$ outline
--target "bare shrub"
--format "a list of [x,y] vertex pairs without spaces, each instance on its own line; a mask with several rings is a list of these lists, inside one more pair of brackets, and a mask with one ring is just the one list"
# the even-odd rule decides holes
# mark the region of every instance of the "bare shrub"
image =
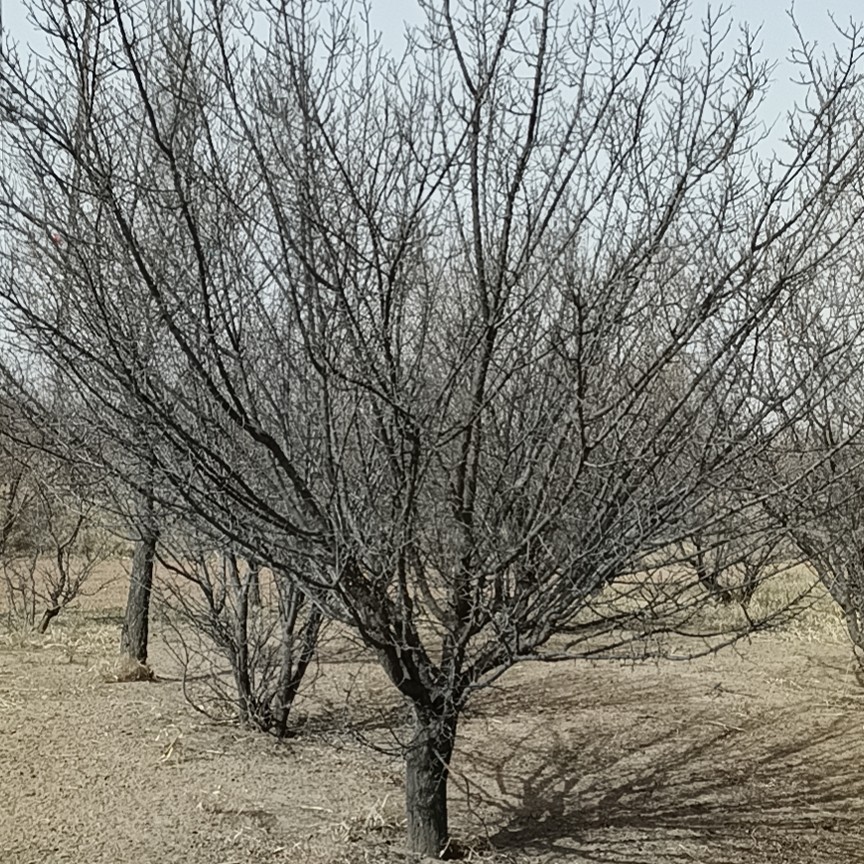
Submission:
[[[104,523],[102,511],[96,505],[81,498],[73,490],[74,483],[66,467],[55,463],[45,454],[36,452],[12,454],[6,451],[7,480],[2,489],[0,508],[0,579],[5,600],[7,624],[11,627],[35,627],[43,634],[57,615],[86,591],[88,581],[96,569],[114,555],[115,544]],[[44,607],[40,617],[37,609]]]
[[[223,717],[233,713],[244,725],[283,737],[290,734],[289,716],[300,686],[314,657],[323,616],[283,573],[263,570],[257,560],[243,560],[232,550],[217,552],[206,550],[184,556],[170,554],[162,548],[159,559],[168,576],[162,583],[158,596],[163,617],[169,626],[169,642],[184,671],[185,691],[192,704],[207,714]],[[228,665],[220,669],[219,659]]]

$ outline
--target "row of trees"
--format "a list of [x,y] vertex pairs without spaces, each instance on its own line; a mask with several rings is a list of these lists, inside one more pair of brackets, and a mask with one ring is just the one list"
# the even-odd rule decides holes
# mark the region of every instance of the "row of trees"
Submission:
[[[460,713],[472,694],[521,660],[613,654],[624,642],[665,632],[690,634],[699,603],[689,581],[710,581],[721,552],[725,568],[741,563],[745,602],[765,562],[803,551],[838,598],[860,611],[858,529],[823,531],[827,513],[858,519],[860,320],[853,301],[859,280],[862,213],[861,30],[840,33],[843,53],[821,60],[804,39],[795,52],[802,95],[773,154],[759,114],[772,74],[747,31],[733,36],[727,15],[711,13],[692,40],[687,0],[666,0],[645,20],[618,2],[419,0],[425,17],[398,58],[381,49],[360,3],[207,0],[194,6],[125,0],[39,1],[31,11],[49,46],[38,59],[7,43],[0,54],[0,117],[6,146],[0,217],[7,249],[0,263],[4,380],[15,413],[43,422],[60,391],[67,410],[50,444],[57,457],[107,476],[138,541],[125,639],[140,659],[153,564],[163,541],[176,576],[194,585],[201,604],[183,606],[189,622],[204,622],[232,663],[245,717],[285,732],[287,710],[323,619],[343,622],[369,647],[413,710],[416,725],[406,755],[406,811],[411,849],[436,855],[447,848],[447,775]],[[667,579],[650,594],[610,604],[610,590],[647,565],[694,560],[693,578]],[[250,697],[250,626],[271,662],[265,700]],[[277,616],[255,614],[261,566],[271,575]],[[731,637],[771,622],[750,617]],[[228,563],[215,579],[213,549]]]

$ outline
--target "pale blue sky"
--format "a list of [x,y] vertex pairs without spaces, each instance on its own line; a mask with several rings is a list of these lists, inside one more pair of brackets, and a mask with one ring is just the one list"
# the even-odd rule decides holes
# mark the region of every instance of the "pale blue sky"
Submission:
[[[766,57],[779,62],[769,105],[775,116],[791,106],[800,91],[789,82],[792,70],[784,60],[795,41],[792,25],[786,13],[790,5],[788,0],[735,0],[727,3],[713,2],[712,7],[729,6],[734,20],[748,23],[753,28],[760,27]],[[795,6],[796,17],[807,38],[816,41],[822,49],[830,49],[836,38],[836,32],[830,17],[832,13],[839,24],[846,25],[852,17],[864,22],[864,4],[859,0],[798,0]],[[421,17],[417,4],[412,0],[372,0],[373,25],[382,31],[386,44],[396,49],[400,44],[406,21],[416,23]],[[21,0],[0,0],[4,25],[16,39],[26,42],[33,34],[26,22],[25,5]],[[630,0],[632,6],[649,14],[658,7],[660,0]],[[694,21],[698,21],[708,5],[706,0],[691,0],[691,10]]]
[[[771,93],[766,105],[765,121],[772,122],[789,109],[801,94],[801,89],[791,82],[795,70],[787,60],[790,48],[799,44],[788,12],[793,5],[791,0],[717,0],[709,3],[705,0],[690,0],[693,34],[699,33],[699,23],[709,6],[714,10],[728,7],[733,22],[747,24],[753,32],[758,28],[765,58],[777,62]],[[794,4],[795,17],[805,37],[828,53],[837,42],[837,30],[832,20],[846,28],[852,19],[864,23],[864,4],[859,0],[798,0]],[[372,0],[373,22],[384,34],[390,44],[398,46],[406,22],[415,23],[422,19],[414,0]],[[630,0],[631,7],[642,11],[644,18],[660,7],[660,0]]]
[[[733,2],[712,2],[711,8],[730,8],[734,20],[748,22],[752,28],[761,27],[766,53],[776,59],[782,58],[796,38],[787,13],[792,4],[786,0],[751,0],[747,2],[733,0]],[[864,5],[858,0],[799,0],[794,5],[796,18],[807,36],[828,47],[834,42],[835,30],[829,17],[833,14],[838,23],[846,24],[852,17],[864,22]],[[372,0],[373,16],[377,27],[395,39],[403,31],[405,22],[415,23],[422,19],[414,0]],[[660,0],[630,0],[630,5],[648,14],[660,7]],[[694,19],[701,18],[709,4],[704,0],[691,0],[691,8]]]
[[[765,25],[763,32],[767,52],[776,57],[781,57],[794,37],[786,13],[790,4],[784,0],[751,0],[747,2],[734,1],[730,3],[712,3],[713,7],[730,6],[736,19],[745,20],[754,26]],[[833,40],[833,29],[828,18],[831,11],[843,23],[852,16],[864,21],[864,5],[858,0],[799,0],[795,5],[796,15],[808,34],[827,45]],[[416,22],[421,19],[415,0],[372,0],[373,13],[376,25],[391,38],[397,41],[405,21]],[[0,0],[5,24],[13,33],[24,34],[28,31],[25,20],[25,4],[20,0]],[[659,6],[659,0],[631,0],[631,5],[649,12]],[[707,7],[705,0],[693,0],[691,7],[696,17]]]

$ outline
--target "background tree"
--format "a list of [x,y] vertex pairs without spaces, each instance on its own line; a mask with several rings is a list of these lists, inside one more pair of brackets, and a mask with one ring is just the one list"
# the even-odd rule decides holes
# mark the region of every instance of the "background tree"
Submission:
[[[5,229],[26,252],[6,262],[0,292],[11,340],[67,374],[106,446],[99,456],[123,481],[144,492],[137,464],[152,468],[152,495],[162,506],[179,507],[199,528],[286,576],[318,610],[355,628],[414,711],[414,729],[406,747],[406,806],[410,848],[437,855],[447,848],[447,776],[460,712],[469,697],[519,660],[606,655],[634,639],[670,631],[695,636],[688,580],[628,583],[628,604],[606,602],[639,562],[700,530],[693,513],[710,520],[764,511],[766,491],[740,469],[764,456],[789,428],[783,406],[796,396],[798,417],[829,385],[815,365],[789,372],[780,388],[764,368],[791,304],[860,242],[861,130],[856,117],[862,35],[852,27],[845,55],[821,64],[804,42],[798,57],[807,99],[792,113],[782,156],[767,156],[757,114],[770,77],[746,31],[733,45],[725,16],[709,16],[698,48],[685,37],[688,3],[668,0],[643,23],[619,3],[499,2],[422,4],[426,17],[403,58],[389,58],[359,25],[354,4],[207,3],[193,10],[153,3],[95,2],[86,143],[76,146],[66,84],[80,75],[81,32],[67,4],[46,2],[47,65],[26,66],[9,50],[0,59],[0,104],[17,179],[4,182]],[[53,205],[79,183],[79,220],[60,254],[44,238]],[[69,310],[59,324],[49,314],[61,275]],[[139,363],[144,304],[150,304],[147,364]],[[577,627],[565,647],[554,637]]]
[[[223,719],[227,710],[238,717],[244,725],[283,737],[293,733],[288,721],[298,690],[315,656],[323,616],[284,574],[265,573],[263,592],[261,569],[257,562],[241,560],[233,550],[191,549],[174,537],[173,552],[161,553],[160,562],[168,574],[159,595],[161,610],[171,626],[170,642],[185,671],[184,688],[192,704],[203,713]],[[229,665],[231,682],[213,662],[214,654]],[[197,696],[192,690],[194,678],[201,682]]]
[[784,406],[785,431],[766,455],[760,473],[766,486],[776,492],[765,500],[767,514],[796,547],[841,609],[859,662],[864,662],[864,511],[864,411],[860,363],[864,332],[857,287],[862,283],[861,256],[849,254],[830,280],[812,284],[786,316],[784,343],[774,359],[773,372],[781,381],[791,370],[811,369],[831,384],[815,399],[813,394],[801,394]]
[[58,460],[39,445],[46,433],[27,428],[20,417],[3,419],[6,435],[0,448],[0,469],[3,479],[0,503],[0,584],[9,628],[35,628],[44,634],[54,618],[87,591],[89,578],[116,552],[111,523],[85,492],[89,485],[70,464]]

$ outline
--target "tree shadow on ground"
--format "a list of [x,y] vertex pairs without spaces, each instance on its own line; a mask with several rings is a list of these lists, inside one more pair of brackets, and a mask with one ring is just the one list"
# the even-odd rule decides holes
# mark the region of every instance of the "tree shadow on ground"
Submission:
[[644,694],[635,696],[631,712],[618,713],[623,703],[619,691],[610,717],[592,711],[570,715],[567,725],[537,722],[493,748],[470,747],[458,758],[470,782],[471,809],[496,826],[488,835],[493,849],[547,856],[543,859],[621,864],[668,862],[864,862],[864,827],[860,804],[864,796],[864,749],[858,712],[838,710],[832,713],[806,703],[733,719],[707,705],[668,705],[664,715],[645,703]]

